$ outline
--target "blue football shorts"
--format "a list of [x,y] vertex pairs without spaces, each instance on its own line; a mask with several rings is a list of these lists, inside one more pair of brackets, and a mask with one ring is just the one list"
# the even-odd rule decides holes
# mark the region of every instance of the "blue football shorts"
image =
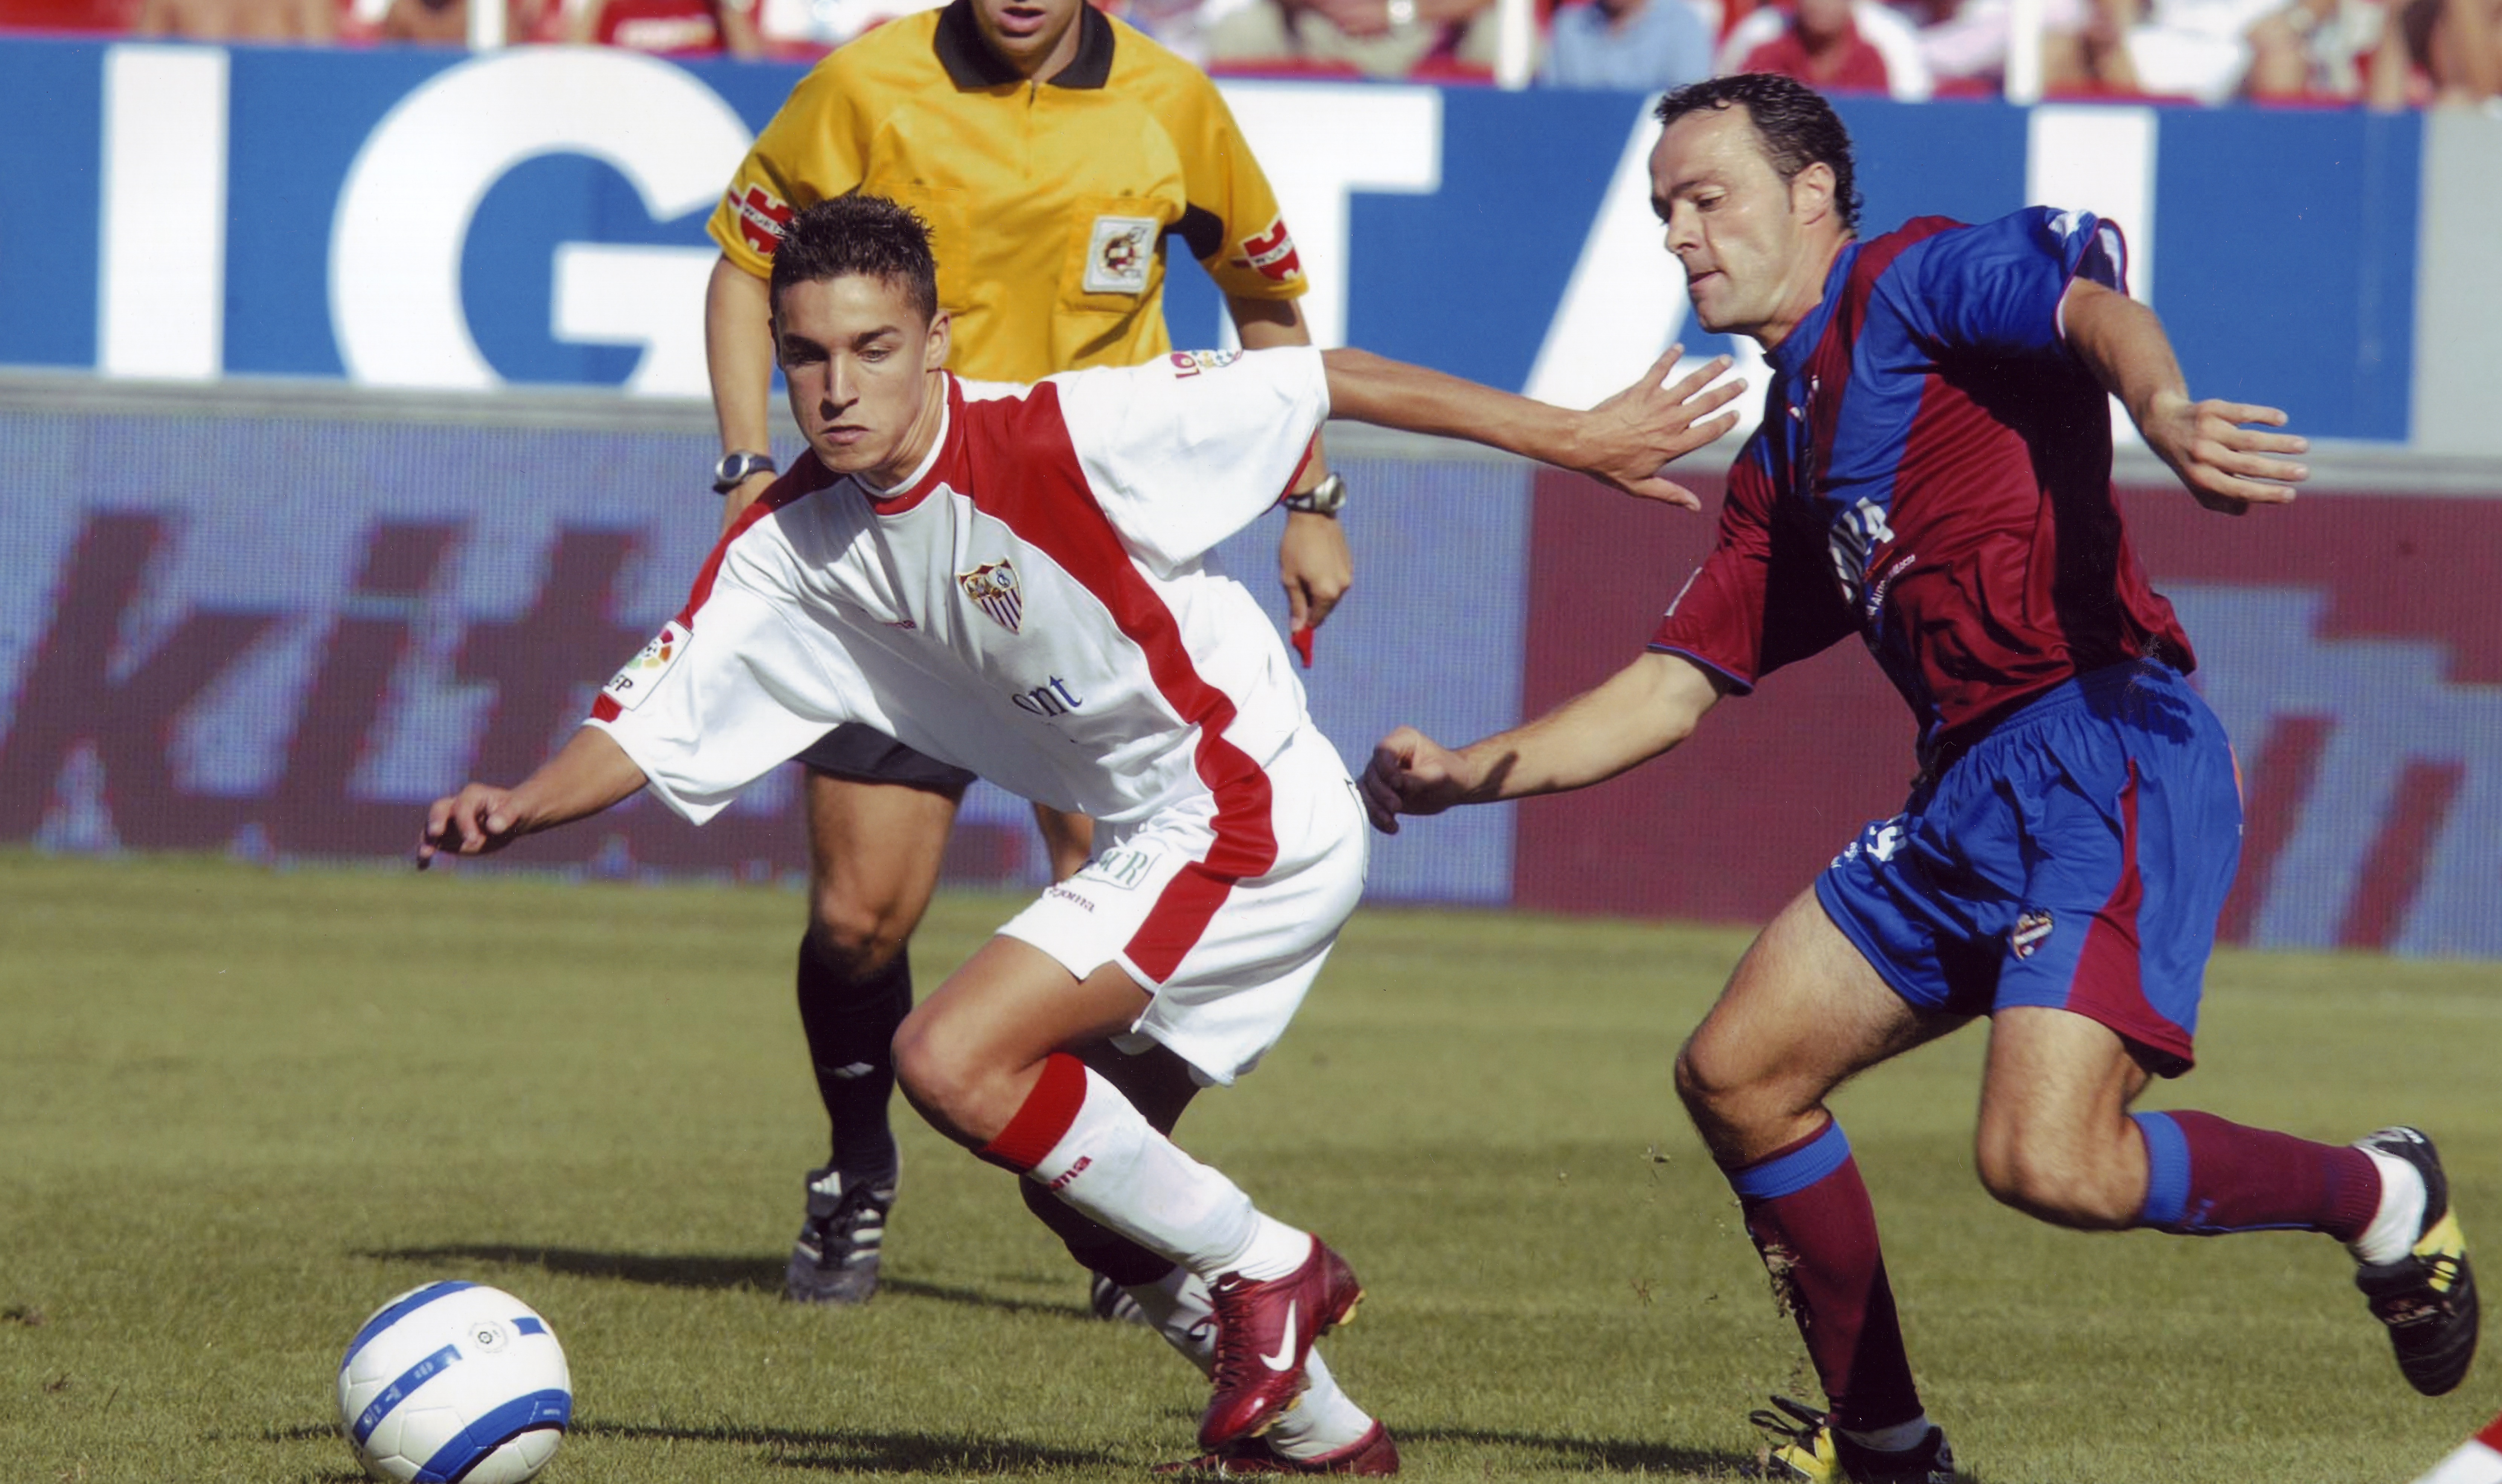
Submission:
[[2000,723],[1938,776],[1916,786],[1903,815],[1873,824],[1817,878],[1816,893],[1828,915],[1899,995],[1918,1009],[1972,1016],[2010,1006],[2052,1006],[2084,1015],[2113,1029],[2153,1069],[2169,1077],[2189,1069],[2205,966],[2238,861],[2242,822],[2237,765],[2220,723],[2180,674],[2155,661],[2137,661],[2083,674],[2038,697]]

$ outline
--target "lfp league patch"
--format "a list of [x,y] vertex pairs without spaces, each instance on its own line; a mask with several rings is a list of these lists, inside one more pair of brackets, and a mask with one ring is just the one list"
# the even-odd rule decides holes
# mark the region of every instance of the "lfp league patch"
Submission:
[[635,658],[627,662],[602,689],[602,693],[623,709],[631,710],[656,688],[659,680],[684,653],[692,638],[691,630],[671,621]]

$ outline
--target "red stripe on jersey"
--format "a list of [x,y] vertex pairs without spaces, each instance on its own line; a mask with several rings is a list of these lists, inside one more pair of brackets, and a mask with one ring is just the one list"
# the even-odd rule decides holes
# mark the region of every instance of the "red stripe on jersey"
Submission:
[[[837,481],[811,453],[802,455],[794,466],[746,508],[719,539],[698,573],[688,599],[674,621],[692,633],[697,610],[708,600],[722,561],[729,545],[763,518]],[[603,723],[615,722],[623,709],[604,692],[595,697],[592,718]]]
[[1175,874],[1124,952],[1137,968],[1159,984],[1169,977],[1203,932],[1236,881],[1266,874],[1277,858],[1270,783],[1262,767],[1224,735],[1237,715],[1232,699],[1198,671],[1171,611],[1136,568],[1092,493],[1051,383],[1037,384],[1026,397],[966,403],[950,384],[956,429],[933,474],[1010,527],[1020,539],[1045,554],[1104,605],[1120,632],[1141,649],[1157,691],[1184,721],[1199,726],[1195,770],[1215,798],[1214,840],[1204,860]]
[[2495,1419],[2477,1434],[2476,1440],[2502,1453],[2502,1415],[2497,1415]]
[[917,507],[944,483],[956,450],[951,430],[962,416],[964,403],[959,381],[952,373],[940,373],[945,418],[938,439],[938,455],[920,478],[903,489],[883,494],[867,491],[874,513],[882,517],[898,515]]

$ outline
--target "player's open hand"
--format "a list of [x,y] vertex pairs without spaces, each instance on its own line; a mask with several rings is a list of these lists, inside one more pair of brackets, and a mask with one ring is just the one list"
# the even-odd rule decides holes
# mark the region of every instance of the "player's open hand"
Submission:
[[1732,365],[1729,356],[1718,356],[1674,384],[1667,381],[1682,354],[1682,345],[1672,345],[1638,382],[1586,413],[1581,433],[1584,455],[1574,466],[1627,493],[1698,511],[1702,502],[1692,491],[1659,475],[1667,464],[1724,436],[1737,424],[1738,413],[1720,411],[1746,388],[1742,377],[1716,387],[1709,385]]
[[429,807],[416,854],[417,868],[425,869],[440,852],[469,857],[490,854],[520,838],[524,825],[512,805],[512,791],[470,782],[455,795],[436,799]]
[[2284,456],[2307,453],[2309,441],[2301,436],[2266,430],[2284,426],[2288,416],[2278,408],[2212,399],[2194,402],[2176,393],[2157,402],[2140,428],[2149,447],[2171,467],[2190,493],[2207,509],[2244,516],[2253,504],[2288,504],[2296,497],[2292,486],[2308,478],[2309,468]]
[[1371,824],[1384,833],[1399,833],[1398,815],[1432,815],[1465,801],[1471,785],[1465,759],[1411,727],[1401,726],[1379,742],[1358,787]]

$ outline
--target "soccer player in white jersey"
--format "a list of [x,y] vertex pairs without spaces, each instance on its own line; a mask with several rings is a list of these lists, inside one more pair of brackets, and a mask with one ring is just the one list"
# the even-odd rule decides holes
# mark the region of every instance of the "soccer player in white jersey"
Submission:
[[590,723],[517,788],[471,785],[430,806],[417,857],[479,853],[607,808],[645,787],[695,824],[836,724],[859,721],[1034,799],[1098,820],[1097,856],[1008,923],[908,1017],[895,1043],[901,1087],[933,1128],[1028,1180],[1029,1202],[1081,1258],[1124,1242],[1179,1265],[1175,1280],[1133,1292],[1162,1331],[1214,1378],[1194,1471],[1390,1473],[1399,1466],[1389,1435],[1332,1384],[1310,1345],[1353,1311],[1362,1292],[1348,1265],[1318,1238],[1272,1217],[1166,1136],[1196,1090],[1247,1072],[1281,1035],[1363,890],[1366,818],[1335,748],[1314,729],[1281,641],[1246,590],[1205,564],[1207,551],[1276,502],[1327,416],[1471,438],[1588,473],[1631,493],[1693,506],[1660,467],[1727,431],[1735,387],[1705,390],[1719,366],[1664,388],[1674,349],[1640,384],[1588,413],[1570,413],[1356,351],[1180,354],[1141,367],[1072,372],[1029,387],[965,383],[942,370],[949,343],[924,224],[894,202],[859,193],[808,207],[789,224],[770,280],[777,352],[810,453],[722,537],[680,616],[604,688]]

